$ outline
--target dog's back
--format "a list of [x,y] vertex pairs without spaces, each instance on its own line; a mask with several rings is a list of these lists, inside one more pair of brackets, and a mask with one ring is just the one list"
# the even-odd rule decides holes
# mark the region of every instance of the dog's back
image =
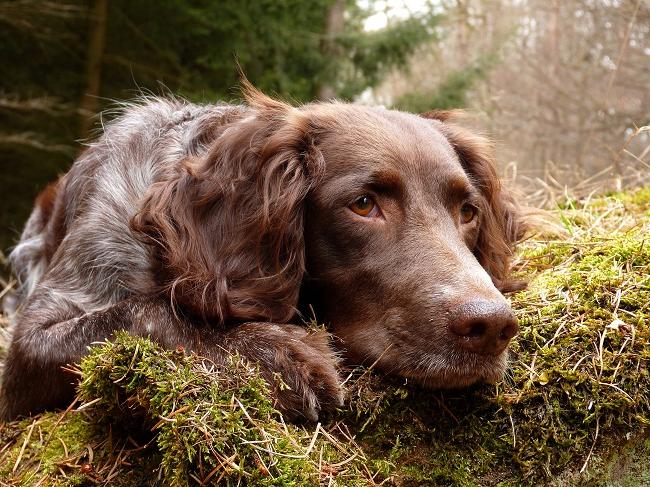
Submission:
[[68,234],[76,233],[84,239],[92,239],[94,244],[83,248],[96,249],[95,255],[75,255],[70,265],[83,267],[83,275],[94,277],[84,291],[94,289],[93,296],[86,296],[90,308],[100,308],[122,296],[124,289],[146,285],[142,283],[129,283],[127,275],[144,275],[147,271],[134,273],[132,268],[148,260],[141,255],[149,250],[130,235],[129,220],[148,187],[185,157],[203,154],[208,141],[214,140],[214,132],[233,119],[241,116],[242,107],[225,105],[196,105],[173,99],[153,99],[141,104],[128,105],[116,121],[107,125],[102,137],[87,147],[67,174],[45,188],[38,197],[18,243],[8,258],[18,282],[16,290],[2,302],[6,316],[12,317],[46,274],[58,248]]

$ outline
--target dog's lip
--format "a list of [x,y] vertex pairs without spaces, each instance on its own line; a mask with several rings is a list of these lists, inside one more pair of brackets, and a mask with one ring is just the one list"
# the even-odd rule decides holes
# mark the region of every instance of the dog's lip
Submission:
[[488,376],[480,374],[476,374],[458,375],[454,374],[440,375],[433,374],[429,375],[425,374],[401,374],[407,379],[411,380],[420,385],[428,389],[460,389],[472,386],[480,383],[489,384],[494,384],[503,378],[503,371],[498,371],[494,370],[493,375]]
[[502,379],[507,367],[507,359],[508,355],[507,350],[496,356],[485,356],[477,354],[470,355],[474,359],[469,362],[460,358],[443,367],[432,370],[412,369],[404,369],[398,374],[403,377],[414,380],[432,388],[463,388],[478,383],[485,383],[492,384]]
[[468,370],[460,371],[456,369],[452,370],[439,371],[435,372],[429,372],[417,370],[402,371],[400,375],[409,378],[425,380],[431,380],[437,378],[441,380],[472,380],[475,382],[483,381],[492,382],[492,378],[490,376],[498,374],[500,377],[504,371],[501,367],[495,367],[488,369],[483,369],[480,371],[472,371]]

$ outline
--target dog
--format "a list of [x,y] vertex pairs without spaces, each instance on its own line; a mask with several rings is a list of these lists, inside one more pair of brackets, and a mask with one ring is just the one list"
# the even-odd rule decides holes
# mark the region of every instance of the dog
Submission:
[[[433,388],[454,388],[498,380],[506,369],[508,343],[518,330],[517,321],[502,293],[515,286],[509,276],[512,252],[525,227],[514,200],[498,180],[490,141],[452,122],[449,111],[415,114],[338,102],[318,102],[296,107],[271,98],[244,83],[245,105],[195,104],[176,99],[151,98],[126,107],[82,153],[68,172],[42,192],[10,258],[19,283],[0,397],[0,415],[6,420],[69,404],[74,396],[76,378],[62,367],[79,361],[93,344],[109,339],[118,329],[146,337],[170,349],[181,346],[219,364],[235,351],[258,366],[272,388],[277,407],[291,420],[313,420],[344,402],[338,363],[367,364]],[[297,324],[308,308],[330,331],[311,331]],[[287,387],[277,386],[278,373]]]

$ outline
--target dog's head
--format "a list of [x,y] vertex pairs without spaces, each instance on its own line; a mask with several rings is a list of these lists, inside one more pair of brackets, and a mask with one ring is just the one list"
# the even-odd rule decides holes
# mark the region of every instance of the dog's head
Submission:
[[488,141],[447,122],[447,114],[427,114],[423,117],[392,111],[346,105],[315,105],[310,109],[322,128],[317,144],[327,162],[324,177],[312,190],[307,202],[306,234],[308,289],[352,360],[377,363],[377,367],[438,387],[463,386],[477,381],[498,379],[504,371],[507,344],[517,331],[517,321],[499,289],[507,289],[511,250],[521,231],[512,201],[499,185]]
[[176,303],[198,316],[221,322],[260,320],[282,322],[294,319],[301,289],[303,302],[313,304],[318,319],[329,324],[345,356],[353,362],[376,363],[380,369],[412,378],[434,387],[459,387],[483,380],[493,381],[504,373],[507,343],[517,331],[517,322],[501,292],[507,289],[511,250],[521,231],[513,202],[498,182],[488,141],[448,122],[444,113],[418,115],[340,103],[316,103],[297,108],[271,99],[249,87],[250,115],[225,127],[205,158],[188,160],[181,170],[155,186],[134,221],[135,228],[149,237],[157,250],[161,278]]

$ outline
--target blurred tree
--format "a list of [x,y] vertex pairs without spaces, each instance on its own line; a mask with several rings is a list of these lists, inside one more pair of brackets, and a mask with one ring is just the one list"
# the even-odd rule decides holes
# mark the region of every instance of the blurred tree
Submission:
[[96,0],[93,13],[90,20],[89,46],[88,47],[86,77],[86,87],[83,93],[80,107],[82,119],[80,132],[83,136],[88,133],[92,122],[92,118],[97,110],[100,91],[102,66],[105,44],[108,4],[108,0]]
[[83,70],[83,43],[77,31],[84,25],[87,13],[84,6],[67,2],[36,2],[28,0],[0,1],[0,57],[2,68],[0,79],[0,192],[2,199],[0,206],[0,249],[13,242],[27,214],[37,190],[66,166],[78,150],[73,142],[78,136],[78,101],[82,90]]
[[428,89],[424,88],[417,90],[407,91],[395,100],[393,107],[402,110],[419,113],[434,109],[448,109],[461,108],[467,106],[467,95],[476,83],[486,78],[490,68],[496,64],[496,56],[487,54],[479,58],[470,65],[451,71],[437,84]]
[[373,91],[381,103],[418,111],[434,108],[466,107],[480,112],[484,128],[498,140],[498,158],[512,169],[512,176],[527,195],[536,195],[536,202],[552,202],[568,188],[575,195],[649,183],[650,123],[650,3],[644,0],[439,0],[446,17],[436,28],[439,42],[422,45],[410,59],[408,69],[391,75]]
[[502,20],[505,16],[500,0],[439,0],[438,8],[444,13],[444,17],[435,25],[436,42],[424,42],[408,60],[409,69],[398,71],[388,76],[375,91],[379,100],[388,105],[408,111],[419,112],[435,109],[465,108],[469,103],[468,97],[477,86],[487,79],[492,69],[500,64],[501,49],[512,36],[513,26]]
[[[4,66],[0,87],[0,192],[8,197],[0,209],[0,249],[10,244],[25,218],[38,189],[68,167],[80,146],[74,139],[89,137],[89,130],[97,123],[96,112],[111,105],[112,100],[131,99],[141,94],[172,92],[196,101],[237,98],[238,76],[235,59],[251,82],[264,91],[302,102],[321,96],[351,98],[370,86],[376,85],[392,68],[404,66],[416,46],[431,38],[438,17],[429,10],[368,34],[362,23],[372,12],[372,2],[362,9],[352,0],[159,0],[70,0],[58,2],[43,0],[0,0],[0,57]],[[5,233],[8,226],[14,233]]]

